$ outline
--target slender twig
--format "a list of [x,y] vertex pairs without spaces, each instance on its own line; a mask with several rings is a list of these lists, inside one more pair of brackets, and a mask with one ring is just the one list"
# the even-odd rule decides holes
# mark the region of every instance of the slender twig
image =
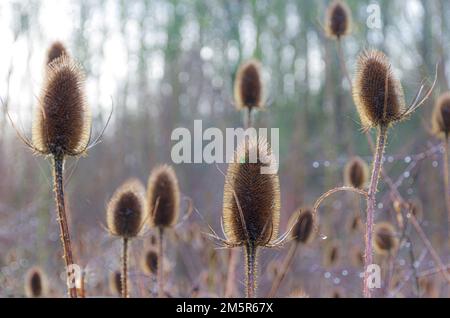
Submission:
[[121,293],[123,298],[128,298],[128,238],[123,238],[123,242],[122,259],[122,266],[121,285]]
[[76,282],[70,280],[74,279],[69,271],[73,263],[74,265],[67,219],[65,210],[64,193],[63,171],[64,169],[64,161],[63,157],[55,156],[54,159],[54,186],[55,196],[58,213],[58,219],[60,230],[60,235],[63,246],[66,269],[68,291],[70,298],[77,298]]
[[256,293],[257,283],[256,285],[257,277],[257,265],[256,261],[257,251],[257,247],[250,242],[245,245],[246,263],[246,298],[256,298]]
[[448,164],[449,156],[449,137],[447,132],[445,136],[444,151],[444,179],[445,201],[445,205],[447,210],[447,214],[449,233],[449,238],[450,236],[450,197],[449,176],[449,162]]
[[299,244],[296,243],[292,244],[286,256],[279,272],[277,276],[273,282],[269,295],[269,298],[273,298],[276,294],[287,272],[293,261]]
[[164,230],[161,226],[157,229],[159,230],[158,251],[158,265],[157,269],[158,283],[158,297],[162,299],[165,295],[164,290],[164,282],[163,261],[163,234]]
[[351,92],[352,90],[352,81],[347,68],[343,52],[342,45],[340,37],[336,42],[337,44],[338,54],[342,72],[348,82],[350,89]]
[[229,257],[228,268],[226,284],[225,291],[225,296],[226,298],[231,297],[233,296],[234,290],[235,269],[236,267],[239,253],[238,249],[230,249],[229,252]]
[[248,106],[247,117],[245,124],[245,128],[247,129],[252,127],[252,109],[253,108],[249,107]]

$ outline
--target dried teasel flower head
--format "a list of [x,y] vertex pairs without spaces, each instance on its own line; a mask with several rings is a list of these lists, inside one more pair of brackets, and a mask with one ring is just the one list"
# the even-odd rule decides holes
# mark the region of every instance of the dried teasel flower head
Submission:
[[261,67],[260,63],[256,60],[252,59],[242,64],[238,69],[234,85],[234,89],[235,105],[238,111],[244,108],[263,108],[263,85],[262,80]]
[[107,225],[111,234],[125,238],[132,238],[138,235],[142,227],[147,214],[145,198],[144,194],[145,190],[140,181],[136,179],[129,179],[115,191],[107,206]]
[[392,224],[386,222],[382,222],[375,225],[373,240],[373,244],[375,252],[380,255],[388,255],[395,251],[398,246],[398,238],[396,237],[396,233],[395,229]]
[[345,167],[344,172],[344,181],[346,185],[351,186],[355,188],[362,189],[368,181],[369,175],[369,169],[367,163],[359,157],[355,156],[348,161]]
[[353,98],[357,108],[362,124],[365,128],[369,128],[383,126],[387,127],[391,124],[404,118],[405,103],[403,90],[400,82],[393,74],[389,61],[385,54],[376,50],[370,50],[362,52],[358,59],[356,70],[356,74],[353,87]]
[[[229,164],[224,187],[223,210],[223,222],[225,235],[230,243],[236,246],[240,246],[248,243],[254,246],[265,246],[274,241],[278,235],[280,212],[280,192],[278,174],[270,169],[276,166],[276,160],[269,145],[262,137],[251,136],[240,144],[234,155],[233,162]],[[263,173],[265,169],[269,169],[271,173]]]
[[69,57],[69,55],[67,50],[63,43],[59,41],[56,41],[52,43],[47,52],[47,58],[46,63],[47,65],[51,63],[58,58],[65,56]]
[[153,275],[157,275],[158,265],[158,253],[156,249],[155,248],[151,248],[145,252],[142,262],[142,267],[145,273]]
[[340,39],[341,37],[346,35],[350,33],[352,20],[351,11],[347,4],[343,1],[339,0],[333,0],[328,7],[326,13],[326,33],[328,37]]
[[170,227],[177,223],[179,214],[180,198],[179,184],[174,169],[168,165],[162,165],[153,169],[148,181],[147,192],[147,197],[149,206],[150,218],[150,222],[152,226],[163,228]]
[[290,233],[291,237],[295,242],[303,244],[308,244],[313,240],[314,236],[314,231],[315,223],[313,211],[311,208],[304,208],[293,214],[290,219],[288,223],[288,229],[292,229]]
[[36,110],[33,125],[32,139],[35,150],[45,155],[52,155],[56,157],[69,156],[73,156],[81,154],[86,150],[90,136],[91,118],[86,102],[84,83],[84,76],[79,65],[70,58],[64,55],[51,62],[47,67],[46,76],[39,100],[39,105]]
[[28,298],[34,298],[45,297],[47,293],[47,280],[45,275],[43,271],[38,267],[34,267],[28,270],[26,275],[25,286],[25,293]]
[[432,129],[434,134],[439,137],[444,139],[447,138],[450,132],[450,92],[446,92],[441,94],[437,100],[432,114]]

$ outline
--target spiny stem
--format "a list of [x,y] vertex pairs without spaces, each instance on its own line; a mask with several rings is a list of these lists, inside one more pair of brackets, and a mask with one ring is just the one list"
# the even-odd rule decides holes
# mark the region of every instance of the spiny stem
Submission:
[[449,138],[448,134],[447,132],[445,136],[444,155],[444,179],[445,201],[447,212],[448,223],[448,227],[449,239],[450,237],[450,197],[449,176],[449,162],[448,164],[449,156],[449,144],[448,146]]
[[273,283],[269,294],[269,298],[273,298],[278,290],[293,260],[297,249],[299,244],[297,243],[293,243],[287,254],[282,265],[281,270],[275,279]]
[[63,156],[54,156],[54,160],[53,164],[54,168],[54,187],[58,216],[58,221],[60,229],[60,235],[63,247],[67,278],[68,293],[71,298],[77,298],[76,282],[73,280],[72,275],[69,271],[73,264],[72,248],[71,247],[70,237],[67,220],[65,209],[64,194],[63,169],[64,169],[64,160]]
[[164,284],[163,263],[163,228],[159,227],[158,253],[158,265],[157,269],[158,283],[158,297],[163,299],[164,295]]
[[382,125],[378,129],[377,142],[374,157],[373,168],[367,198],[367,206],[365,240],[365,263],[364,267],[365,271],[364,276],[364,284],[363,289],[364,297],[371,298],[371,292],[368,283],[369,273],[367,272],[368,266],[372,264],[373,260],[372,249],[372,241],[374,222],[374,216],[376,201],[376,195],[378,182],[382,165],[382,160],[386,142],[387,134],[387,126]]
[[245,247],[246,261],[246,298],[256,298],[257,278],[257,264],[256,260],[257,254],[257,247],[251,243],[247,243]]
[[124,298],[128,298],[128,238],[123,238],[122,262],[122,266],[121,285],[121,289],[122,297]]

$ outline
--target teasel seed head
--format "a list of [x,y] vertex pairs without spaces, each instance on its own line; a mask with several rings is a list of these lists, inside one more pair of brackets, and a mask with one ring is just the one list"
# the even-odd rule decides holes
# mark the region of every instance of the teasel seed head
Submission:
[[362,52],[358,59],[356,70],[356,74],[353,87],[353,96],[362,124],[365,128],[369,128],[383,126],[387,127],[391,124],[402,119],[402,115],[405,108],[405,103],[403,91],[401,84],[398,79],[394,76],[387,56],[382,52],[375,50],[371,50]]
[[236,77],[234,85],[235,105],[238,111],[244,108],[263,108],[263,85],[262,80],[261,67],[260,63],[256,60],[252,59],[239,66]]
[[338,243],[337,242],[333,242],[327,246],[325,250],[324,257],[324,266],[328,268],[335,266],[338,262],[340,257],[340,247]]
[[70,58],[64,55],[51,62],[47,67],[46,75],[39,100],[39,105],[35,113],[32,137],[34,147],[40,152],[45,155],[62,156],[79,154],[85,150],[89,141],[91,121],[89,110],[87,106],[84,87],[84,76],[79,65]]
[[179,214],[180,194],[178,181],[174,169],[170,166],[165,164],[153,169],[148,181],[147,193],[148,203],[149,204],[150,222],[152,226],[164,228],[171,227],[177,223]]
[[44,273],[41,269],[37,267],[33,267],[26,273],[25,290],[26,296],[29,298],[34,298],[45,297],[47,292],[47,281]]
[[374,249],[377,254],[382,255],[389,255],[397,249],[398,245],[398,240],[396,236],[395,228],[390,223],[386,222],[382,222],[375,225],[374,235],[373,240]]
[[[229,164],[224,187],[223,210],[223,219],[224,231],[228,241],[235,245],[242,245],[248,243],[254,246],[264,246],[278,237],[280,210],[280,192],[278,175],[274,172],[266,174],[261,173],[261,169],[275,166],[275,158],[265,139],[254,136],[242,142],[235,153],[233,162]],[[241,211],[243,219],[241,219]]]
[[144,196],[145,190],[142,184],[136,179],[131,179],[127,181],[116,190],[109,202],[107,208],[107,225],[112,235],[123,237],[121,238],[132,238],[138,235],[142,227],[147,214],[145,198]]
[[65,56],[69,57],[68,51],[67,50],[63,43],[62,44],[60,41],[56,41],[52,43],[47,52],[47,58],[46,63],[47,65],[51,63],[58,58]]
[[354,188],[363,189],[368,180],[369,176],[369,169],[367,163],[359,157],[355,156],[349,161],[347,163],[344,170],[344,180],[346,185],[354,187]]
[[313,240],[314,236],[314,231],[315,223],[314,216],[313,212],[311,208],[306,208],[304,209],[300,209],[300,213],[294,213],[291,217],[288,223],[289,225],[288,229],[292,229],[291,233],[291,237],[295,242],[303,244],[308,244]]
[[341,37],[346,35],[350,33],[352,20],[351,11],[347,4],[343,1],[339,0],[333,0],[330,4],[327,9],[326,16],[326,32],[328,37],[340,39]]
[[158,253],[156,249],[152,248],[151,248],[145,252],[143,260],[142,267],[145,273],[157,276],[158,264]]
[[121,272],[118,270],[115,271],[110,273],[109,282],[109,284],[110,290],[113,295],[118,295],[119,297],[122,293],[122,290],[121,285],[122,287],[121,276]]
[[450,92],[446,92],[441,94],[437,100],[432,114],[432,129],[434,134],[440,138],[444,138],[450,134]]

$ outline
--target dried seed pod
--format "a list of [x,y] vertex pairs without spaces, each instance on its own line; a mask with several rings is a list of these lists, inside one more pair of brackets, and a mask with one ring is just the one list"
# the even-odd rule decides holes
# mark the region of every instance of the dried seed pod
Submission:
[[346,185],[351,186],[355,188],[362,189],[368,181],[369,175],[369,169],[367,163],[359,157],[355,156],[349,161],[347,163],[344,170],[344,181]]
[[34,147],[41,153],[46,155],[50,154],[57,157],[77,155],[85,150],[89,141],[91,119],[86,102],[84,87],[84,76],[78,64],[65,55],[56,59],[47,66],[45,82],[39,100],[39,105],[34,118],[32,139]]
[[68,51],[67,50],[65,46],[59,41],[56,41],[52,43],[47,52],[47,58],[46,63],[47,65],[51,63],[58,58],[65,56],[69,57]]
[[107,212],[107,224],[111,234],[125,238],[131,238],[138,235],[143,225],[146,215],[146,204],[144,196],[145,191],[143,185],[136,179],[130,179],[118,188],[108,203]]
[[45,275],[41,269],[37,267],[33,267],[28,271],[26,275],[25,286],[25,293],[28,298],[34,298],[45,297],[47,292],[47,281]]
[[142,267],[145,273],[157,276],[158,264],[158,253],[156,249],[152,248],[145,252],[142,264]]
[[259,108],[263,107],[263,88],[261,72],[261,67],[259,62],[255,60],[250,60],[240,66],[237,73],[234,85],[235,106],[239,110],[245,108]]
[[332,242],[332,243],[328,245],[324,252],[324,259],[323,259],[325,268],[329,268],[335,266],[339,262],[340,254],[340,247],[338,243],[336,242]]
[[441,138],[445,138],[449,135],[450,131],[450,92],[446,92],[441,94],[437,100],[432,114],[432,129],[435,135]]
[[115,272],[110,273],[109,282],[110,290],[113,295],[118,295],[119,297],[122,293],[122,290],[121,285],[122,287],[121,277],[121,273],[119,270],[113,271]]
[[394,122],[402,119],[402,115],[405,108],[405,103],[403,91],[401,84],[392,72],[389,61],[385,54],[376,50],[362,52],[358,59],[355,78],[353,88],[353,97],[363,126],[367,128],[382,126],[388,126]]
[[152,226],[164,228],[173,226],[177,223],[179,214],[180,196],[178,181],[175,172],[171,166],[167,165],[162,165],[152,170],[152,171],[148,181],[147,195],[150,215],[150,222]]
[[306,208],[304,209],[300,209],[300,213],[294,213],[291,217],[288,223],[290,230],[292,227],[291,235],[292,239],[298,243],[307,244],[311,242],[314,237],[314,229],[315,223],[314,216],[313,212],[311,208]]
[[328,37],[340,39],[341,37],[350,33],[351,29],[351,11],[347,4],[343,1],[339,0],[335,0],[330,3],[327,9],[326,14],[326,32]]
[[398,239],[396,236],[395,229],[390,223],[386,222],[382,222],[375,225],[373,240],[374,249],[377,254],[382,255],[388,255],[396,250],[398,246]]
[[261,173],[261,168],[267,168],[275,166],[275,159],[266,141],[261,138],[253,136],[239,146],[232,163],[229,164],[224,187],[223,214],[224,231],[228,241],[235,245],[242,245],[248,242],[255,246],[264,246],[275,239],[278,234],[280,211],[280,194],[278,174],[274,173]]

